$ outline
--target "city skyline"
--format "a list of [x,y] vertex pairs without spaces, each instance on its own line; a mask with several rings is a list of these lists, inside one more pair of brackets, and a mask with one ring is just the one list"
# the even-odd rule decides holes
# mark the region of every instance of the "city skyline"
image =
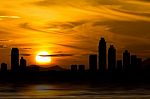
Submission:
[[[146,59],[138,58],[137,55],[134,54],[129,52],[127,49],[124,49],[124,52],[122,52],[121,58],[117,58],[117,51],[114,45],[109,45],[106,41],[104,37],[101,37],[100,41],[99,39],[99,44],[97,49],[100,50],[97,53],[93,54],[88,54],[87,60],[88,65],[87,65],[83,63],[79,63],[72,66],[77,66],[78,64],[82,64],[87,67],[83,67],[85,68],[93,71],[97,70],[102,69],[102,71],[109,70],[110,67],[110,70],[117,69],[117,62],[121,63],[122,65],[122,69],[128,69],[130,68],[130,64],[134,65],[137,65],[131,62],[133,58],[136,62],[136,59],[140,61],[140,60],[142,61],[146,60]],[[10,56],[11,54],[10,61],[11,65],[6,68],[10,69],[14,69],[14,70],[19,67],[24,68],[27,66],[34,65],[41,66],[39,67],[45,66],[49,66],[47,67],[54,66],[56,66],[55,65],[48,65],[51,63],[37,64],[39,63],[31,64],[27,65],[27,61],[25,61],[29,59],[26,58],[25,60],[24,58],[20,53],[19,50],[19,48],[12,48],[10,51]],[[64,56],[70,56],[72,55],[62,54],[51,54],[45,55],[40,54],[36,56],[43,57],[43,58],[46,57],[57,56],[55,57]],[[6,64],[8,63],[2,62],[2,64]],[[75,63],[72,63],[67,66],[74,64]],[[65,69],[69,69],[71,67],[69,67]],[[61,65],[60,64],[56,64],[57,67],[57,65]],[[149,59],[148,57],[147,59]],[[39,61],[41,61],[40,59]],[[108,46],[110,47],[107,47]],[[42,60],[43,62],[43,59]],[[80,65],[79,66],[80,68]]]
[[150,23],[150,0],[0,0],[0,98],[18,98],[16,99],[24,98],[59,99],[87,99],[98,99],[96,98],[105,99],[107,98],[112,99],[118,99],[122,98],[130,99],[139,98],[146,99],[150,98]]
[[37,64],[36,59],[37,54],[42,51],[47,51],[52,59],[51,63],[46,65],[54,65],[59,64],[65,68],[69,68],[68,66],[71,64],[83,64],[88,65],[88,60],[89,54],[96,54],[98,51],[97,47],[99,43],[99,38],[102,37],[106,38],[107,48],[111,45],[116,45],[115,47],[117,51],[117,59],[121,60],[124,49],[128,49],[128,51],[144,59],[149,58],[150,56],[150,34],[149,36],[150,31],[149,27],[150,23],[149,13],[150,5],[149,1],[145,0],[125,0],[127,1],[119,0],[110,0],[106,1],[102,0],[57,0],[53,1],[49,0],[3,0],[0,4],[0,59],[0,63],[4,62],[8,64],[9,69],[11,65],[10,60],[10,52],[11,48],[19,48],[20,54],[20,58],[23,57],[28,60],[26,65]]
[[[131,53],[128,50],[124,49],[126,50],[122,53],[123,55],[122,60],[117,60],[116,55],[116,48],[112,45],[107,49],[106,45],[108,45],[104,37],[100,38],[98,48],[99,52],[96,54],[89,54],[88,61],[89,64],[87,69],[86,69],[84,64],[71,64],[69,69],[65,69],[61,67],[58,65],[50,67],[44,68],[37,65],[35,65],[27,66],[27,61],[22,56],[19,60],[19,49],[17,48],[12,48],[11,51],[11,69],[9,70],[6,63],[1,63],[1,67],[0,74],[1,81],[7,82],[12,81],[16,82],[19,81],[26,81],[24,80],[33,81],[49,81],[56,82],[54,81],[65,82],[82,82],[82,83],[86,82],[88,83],[93,82],[97,83],[102,82],[117,82],[115,81],[122,83],[127,82],[131,83],[133,81],[137,82],[146,81],[150,81],[147,77],[149,77],[150,73],[149,74],[150,68],[150,63],[142,64],[145,62],[140,57]],[[38,56],[46,58],[44,57],[46,56],[41,55]],[[149,61],[150,57],[149,59],[146,61]],[[105,53],[108,52],[108,54]]]
[[[107,47],[107,43],[105,39],[106,38],[101,37],[101,40],[100,38],[98,48],[99,52],[96,54],[89,54],[88,60],[88,64],[86,67],[84,63],[76,64],[69,64],[71,65],[69,69],[74,72],[80,70],[78,71],[83,71],[88,70],[92,73],[99,71],[105,73],[103,72],[109,71],[107,72],[121,71],[131,71],[135,70],[139,71],[140,69],[149,68],[147,67],[143,67],[143,63],[142,62],[146,61],[144,60],[138,56],[131,53],[127,50],[125,49],[123,53],[122,51],[122,58],[121,60],[117,59],[116,54],[117,56],[117,51],[113,44],[109,46],[111,47],[107,48],[106,45]],[[27,70],[26,69],[31,67],[33,66],[37,66],[41,67],[41,65],[34,64],[32,65],[27,65],[27,61],[23,57],[19,58],[20,57],[19,53],[19,49],[17,48],[12,48],[11,51],[11,68],[10,70],[14,72],[23,71],[23,72]],[[41,61],[46,60],[47,56],[49,57],[49,55],[39,55],[36,57],[39,57],[39,61]],[[7,63],[3,63],[5,62],[1,63],[1,68],[2,72],[4,70],[6,71],[8,67],[7,68]],[[63,66],[59,67],[59,64],[57,64],[56,67],[60,68],[64,68],[62,67]],[[148,65],[150,64],[145,64]],[[61,55],[63,55],[62,53]],[[41,56],[41,60],[40,59]]]

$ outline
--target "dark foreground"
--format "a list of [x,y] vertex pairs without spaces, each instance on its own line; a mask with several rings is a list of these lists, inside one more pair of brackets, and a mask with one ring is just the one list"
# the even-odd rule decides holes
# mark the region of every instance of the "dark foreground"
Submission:
[[64,83],[68,83],[72,82],[79,83],[94,83],[98,84],[103,83],[129,83],[127,84],[136,83],[149,83],[150,85],[150,72],[145,72],[147,71],[142,72],[140,71],[135,71],[129,72],[131,71],[111,72],[101,72],[97,71],[95,72],[91,72],[87,70],[88,71],[71,71],[67,70],[65,71],[31,71],[13,72],[9,71],[5,72],[0,72],[0,82],[12,83],[23,82],[29,83],[46,82],[55,83],[53,82]]
[[64,71],[60,72],[56,71],[46,72],[30,72],[24,71],[26,72],[9,72],[1,73],[0,76],[0,98],[4,99],[13,98],[19,98],[17,99],[24,98],[30,98],[35,99],[39,98],[58,99],[150,99],[150,77],[148,72],[114,72],[116,73],[111,72],[107,72],[103,73],[97,72],[92,73],[88,71],[82,72],[76,72]]
[[0,97],[1,99],[16,98],[20,99],[21,98],[28,98],[37,99],[41,98],[56,99],[150,99],[150,85],[148,84],[137,83],[135,84],[126,84],[112,83],[94,84],[90,84],[68,83],[33,83],[29,84],[25,83],[1,83],[0,86]]

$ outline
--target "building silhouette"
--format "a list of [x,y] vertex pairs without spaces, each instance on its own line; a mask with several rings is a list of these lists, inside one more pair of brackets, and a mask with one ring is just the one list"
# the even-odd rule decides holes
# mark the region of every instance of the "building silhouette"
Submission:
[[14,73],[15,72],[19,70],[19,49],[17,48],[12,48],[11,51],[11,69]]
[[130,68],[130,52],[127,51],[129,50],[125,50],[123,54],[123,70],[129,70]]
[[108,50],[108,70],[111,71],[115,71],[116,67],[116,50],[114,46],[112,45],[110,45],[110,48]]
[[106,42],[104,38],[101,38],[100,42],[99,40],[99,48],[98,46],[99,54],[99,70],[103,72],[106,71],[107,67],[106,69]]
[[131,55],[131,68],[132,70],[136,70],[138,66],[138,62],[137,57],[136,55]]
[[2,73],[7,72],[7,64],[6,63],[2,63],[1,66],[1,71]]
[[26,60],[22,57],[21,56],[20,63],[20,69],[23,71],[27,70],[26,69]]
[[[129,82],[135,83],[138,81],[146,81],[150,82],[150,79],[148,79],[150,75],[150,59],[147,60],[142,62],[142,58],[140,58],[135,55],[130,55],[130,52],[126,49],[123,53],[123,59],[119,60],[116,61],[116,48],[112,45],[111,44],[108,50],[106,50],[106,42],[104,38],[101,38],[100,42],[99,43],[98,55],[96,54],[90,54],[89,57],[89,70],[85,70],[85,65],[81,64],[74,64],[70,66],[70,70],[59,67],[60,66],[48,67],[44,68],[37,65],[33,65],[27,66],[26,60],[22,57],[21,56],[20,63],[19,65],[19,49],[17,48],[12,48],[11,51],[11,70],[14,72],[7,71],[7,64],[3,63],[1,65],[1,70],[0,74],[1,81],[12,81],[10,82],[21,81],[40,81],[44,80],[51,81],[57,81],[55,82],[62,81],[81,82],[91,82],[88,84],[92,84],[105,83],[106,80],[106,84],[110,82],[111,83],[113,84],[113,80],[116,84],[117,81],[122,82],[128,83]],[[107,69],[107,65],[106,61],[108,58],[108,72]],[[97,64],[97,60],[99,64],[99,71],[97,71],[98,69]],[[106,51],[108,52],[108,56],[106,56]],[[26,72],[21,72],[24,71]]]
[[71,72],[77,72],[78,70],[77,65],[71,65]]
[[89,55],[89,68],[90,72],[94,72],[97,71],[97,55],[96,54],[93,54]]
[[137,58],[137,69],[140,70],[142,66],[142,58]]
[[123,70],[122,61],[123,60],[117,60],[117,68],[116,66],[117,71],[122,71]]
[[78,65],[78,71],[83,73],[85,70],[85,65]]

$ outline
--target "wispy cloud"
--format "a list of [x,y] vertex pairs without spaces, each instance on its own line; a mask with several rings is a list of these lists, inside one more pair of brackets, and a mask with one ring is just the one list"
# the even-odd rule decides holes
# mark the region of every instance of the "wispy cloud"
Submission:
[[27,29],[40,32],[44,32],[45,33],[46,32],[47,34],[47,31],[44,31],[39,29],[33,28],[33,27],[28,24],[30,23],[24,23],[19,26],[22,28]]
[[33,54],[22,54],[24,53],[20,54],[22,56],[31,56]]
[[92,50],[84,47],[76,46],[70,44],[69,46],[69,44],[65,44],[55,43],[50,43],[53,44],[61,46],[67,47],[75,49],[88,51],[97,52],[94,50]]
[[0,39],[0,42],[9,42],[14,41],[12,40]]
[[2,45],[1,43],[0,48],[4,49],[2,48],[7,48],[7,46],[6,45]]
[[33,48],[23,48],[21,49],[27,50],[31,50]]
[[20,19],[22,17],[16,16],[0,16],[0,20],[7,19]]
[[0,16],[0,18],[7,18],[18,19],[22,17],[17,16]]
[[[122,49],[127,48],[132,49],[140,54],[143,53],[143,56],[147,57],[150,55],[148,50],[150,50],[148,46],[150,41],[149,39],[150,35],[149,36],[150,28],[149,30],[150,22],[150,0],[1,0],[0,7],[0,48],[5,48],[5,44],[9,47],[16,47],[20,48],[20,52],[24,56],[28,56],[30,55],[25,53],[32,53],[35,55],[37,50],[38,51],[45,49],[54,52],[52,53],[60,52],[56,55],[52,54],[52,57],[68,56],[66,57],[71,59],[66,61],[70,61],[77,60],[81,62],[80,63],[87,60],[81,57],[86,56],[90,53],[97,53],[97,48],[100,37],[105,37],[108,45],[112,42],[117,48],[117,50],[121,55]],[[73,59],[71,56],[73,54],[62,55],[67,52],[68,53],[77,53],[80,55],[73,55]],[[8,51],[3,53],[9,53],[8,49]],[[75,60],[74,57],[78,57]],[[81,56],[85,53],[86,55]],[[63,59],[64,64],[66,64]],[[60,61],[59,59],[58,65]],[[141,51],[144,50],[144,52]],[[30,60],[33,61],[33,59]]]
[[69,56],[73,56],[75,54],[53,54],[49,55],[40,55],[38,56],[47,57],[64,57]]

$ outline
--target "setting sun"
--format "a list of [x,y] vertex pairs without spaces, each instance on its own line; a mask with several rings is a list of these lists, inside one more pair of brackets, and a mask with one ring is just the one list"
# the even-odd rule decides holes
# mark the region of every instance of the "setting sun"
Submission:
[[[50,63],[51,61],[51,57],[45,56],[44,55],[49,55],[49,53],[45,51],[41,51],[43,52],[39,52],[36,56],[36,62],[43,64]],[[41,56],[39,55],[43,55],[44,56]]]

